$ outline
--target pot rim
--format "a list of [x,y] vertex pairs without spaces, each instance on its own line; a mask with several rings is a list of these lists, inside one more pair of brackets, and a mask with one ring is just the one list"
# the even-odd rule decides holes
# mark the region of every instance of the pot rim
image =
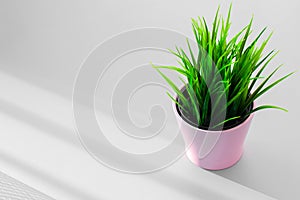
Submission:
[[[211,133],[216,133],[220,132],[225,133],[230,133],[237,129],[238,129],[245,124],[246,124],[250,121],[251,121],[254,116],[254,113],[252,113],[241,123],[231,128],[223,130],[219,130],[213,131],[215,130],[209,130],[203,129],[196,127],[185,121],[182,117],[178,112],[177,106],[175,102],[172,101],[172,104],[173,110],[175,114],[177,119],[179,119],[184,123],[196,131],[200,130],[204,132]],[[176,99],[179,97],[176,95],[177,94],[173,95],[174,99]],[[252,109],[254,109],[256,105],[254,101]]]

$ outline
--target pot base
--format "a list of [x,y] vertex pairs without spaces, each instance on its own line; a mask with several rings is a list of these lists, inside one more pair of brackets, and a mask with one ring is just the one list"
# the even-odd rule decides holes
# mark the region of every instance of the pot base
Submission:
[[243,154],[243,150],[239,155],[235,156],[237,157],[233,160],[221,163],[219,162],[215,163],[211,163],[201,162],[201,160],[196,157],[189,151],[188,152],[187,150],[186,155],[191,162],[197,166],[207,170],[213,171],[222,170],[229,168],[233,166],[237,163],[238,163],[241,158]]

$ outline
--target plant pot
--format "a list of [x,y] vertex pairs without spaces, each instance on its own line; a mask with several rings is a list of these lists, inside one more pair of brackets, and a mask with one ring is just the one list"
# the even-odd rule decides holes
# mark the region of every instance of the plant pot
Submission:
[[210,170],[219,170],[227,168],[232,166],[237,163],[240,159],[243,153],[243,145],[251,123],[252,119],[254,115],[252,114],[247,117],[243,122],[232,128],[221,131],[214,131],[201,129],[194,126],[182,119],[177,108],[177,106],[173,101],[173,109],[182,134],[186,145],[186,154],[189,159],[196,165],[202,168]]

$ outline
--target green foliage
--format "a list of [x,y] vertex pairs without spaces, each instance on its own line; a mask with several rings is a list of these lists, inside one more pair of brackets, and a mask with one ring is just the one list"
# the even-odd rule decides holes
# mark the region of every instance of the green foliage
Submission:
[[[179,66],[153,66],[167,82],[178,96],[178,99],[174,99],[169,93],[170,98],[176,103],[183,117],[195,126],[204,128],[213,127],[213,129],[222,129],[224,125],[227,126],[237,123],[247,118],[250,114],[259,110],[271,108],[287,111],[277,106],[265,105],[253,109],[252,106],[255,100],[292,74],[291,73],[281,78],[270,84],[266,85],[281,66],[278,67],[266,77],[261,76],[263,72],[273,58],[278,53],[273,50],[263,57],[263,52],[268,42],[271,37],[272,33],[258,46],[258,41],[266,30],[265,27],[252,42],[248,43],[248,38],[252,31],[252,21],[233,37],[229,40],[228,38],[231,22],[230,23],[231,6],[230,6],[227,17],[223,18],[219,13],[219,7],[216,13],[212,26],[212,30],[210,31],[206,22],[205,18],[192,19],[192,27],[195,38],[198,45],[198,53],[194,54],[191,49],[189,42],[187,40],[188,54],[181,48],[176,47],[175,51],[170,50],[178,59]],[[162,73],[161,69],[173,70],[184,76],[186,80],[181,79],[185,86],[183,90],[175,85],[167,76]],[[257,85],[259,78],[261,83]]]

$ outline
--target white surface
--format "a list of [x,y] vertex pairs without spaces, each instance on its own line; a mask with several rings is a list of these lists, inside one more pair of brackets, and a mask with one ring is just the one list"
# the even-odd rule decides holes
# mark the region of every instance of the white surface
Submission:
[[[141,1],[133,0],[120,2],[107,0],[99,1],[39,1],[35,0],[21,1],[14,0],[10,1],[0,1],[0,92],[0,155],[0,170],[56,199],[117,199],[121,197],[133,199],[247,199],[269,199],[255,190],[278,199],[294,199],[300,196],[300,163],[298,159],[300,155],[298,120],[300,109],[299,80],[298,73],[258,102],[280,105],[289,109],[288,114],[277,111],[266,111],[257,114],[254,119],[245,146],[245,153],[241,161],[234,167],[220,172],[208,172],[195,167],[184,157],[169,168],[154,174],[140,175],[123,174],[107,168],[97,162],[82,148],[74,130],[71,100],[72,86],[81,63],[91,49],[111,35],[133,28],[151,26],[174,29],[191,36],[190,18],[200,15],[212,19],[218,3],[222,4],[222,12],[225,12],[230,1],[221,1],[217,2],[192,0],[185,3],[170,1]],[[256,0],[252,1],[233,1],[233,33],[247,22],[254,13],[254,27],[257,32],[266,25],[275,32],[268,48],[280,49],[280,53],[274,61],[274,66],[282,62],[287,66],[281,70],[281,74],[299,69],[298,54],[300,29],[298,25],[299,13],[299,1],[263,1]]]
[[[1,108],[0,121],[1,119],[0,161],[1,171],[56,199],[118,199],[122,198],[127,199],[220,199],[226,200],[253,199],[273,199],[260,193],[207,171],[201,169],[193,165],[184,157],[173,165],[166,169],[152,174],[136,175],[120,173],[106,167],[95,161],[80,145],[71,120],[72,114],[71,103],[55,95],[7,75],[8,74],[0,73],[1,89],[6,95],[1,95],[0,102]],[[3,84],[10,84],[9,91]]]

